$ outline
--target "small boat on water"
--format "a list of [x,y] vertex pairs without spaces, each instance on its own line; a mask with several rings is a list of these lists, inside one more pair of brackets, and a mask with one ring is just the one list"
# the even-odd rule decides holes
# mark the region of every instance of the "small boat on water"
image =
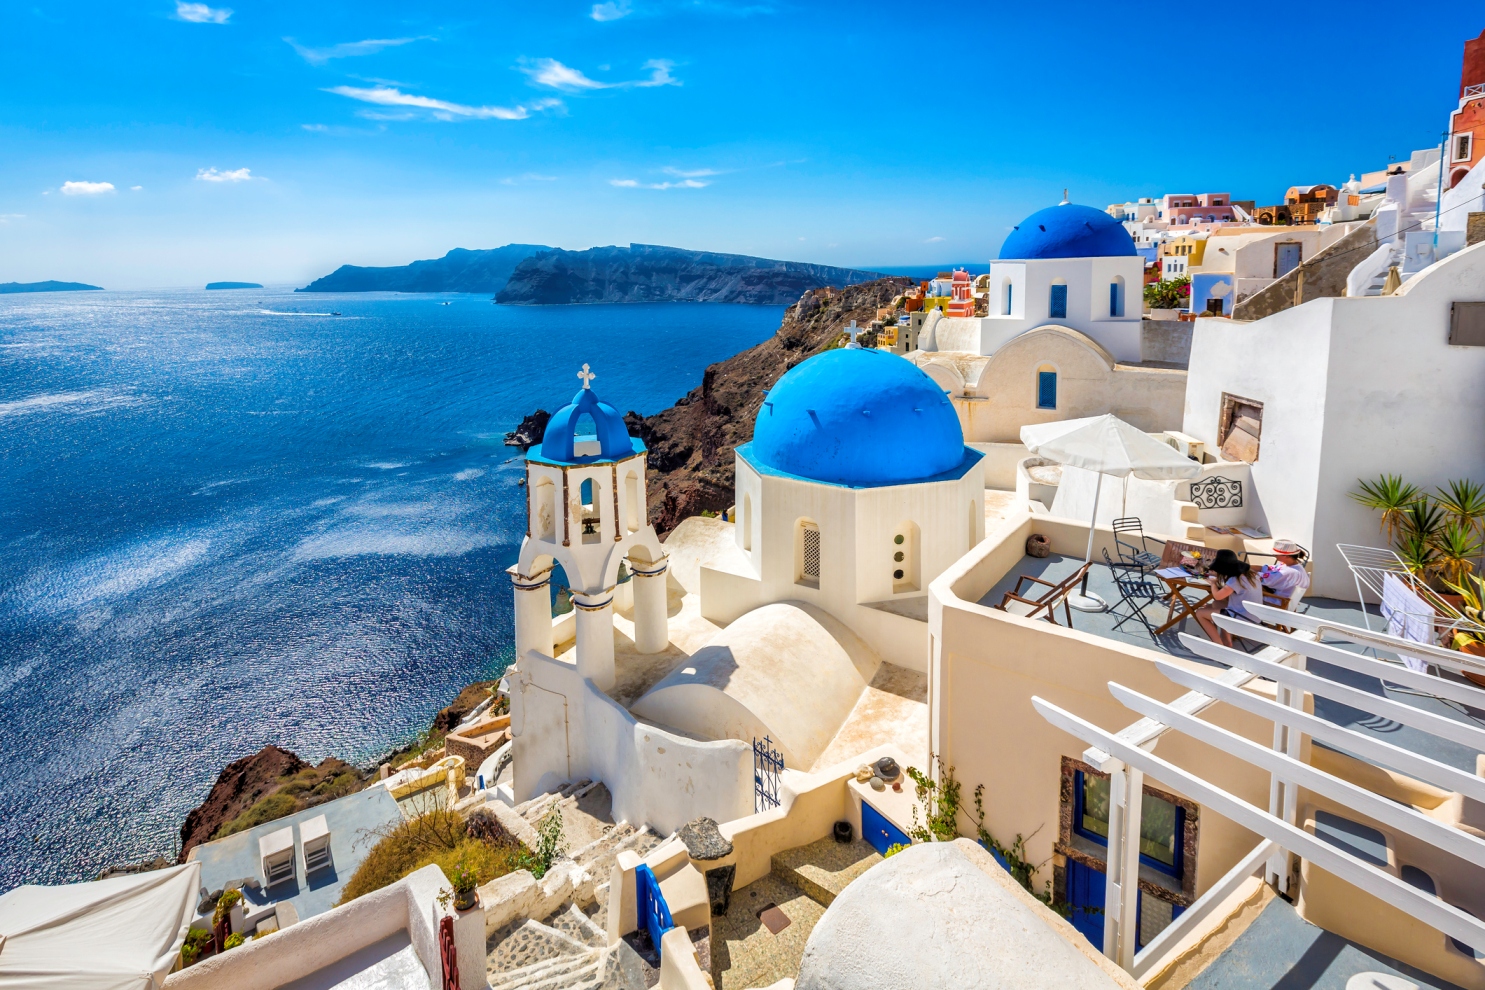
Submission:
[[337,317],[342,315],[341,312],[337,311],[332,311],[330,315],[335,316]]

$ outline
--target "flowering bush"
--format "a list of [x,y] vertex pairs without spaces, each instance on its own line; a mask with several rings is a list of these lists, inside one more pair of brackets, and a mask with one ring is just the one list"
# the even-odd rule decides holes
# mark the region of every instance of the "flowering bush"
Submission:
[[1152,309],[1172,309],[1185,308],[1190,298],[1190,278],[1185,275],[1149,284],[1144,287],[1144,299]]

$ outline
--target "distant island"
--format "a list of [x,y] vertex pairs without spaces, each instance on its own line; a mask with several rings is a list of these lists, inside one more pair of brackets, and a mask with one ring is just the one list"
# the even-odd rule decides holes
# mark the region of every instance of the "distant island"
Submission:
[[819,265],[633,243],[627,247],[601,247],[580,251],[550,250],[521,260],[495,299],[502,304],[551,304],[683,301],[786,305],[797,301],[804,292],[828,286],[844,287],[880,278],[878,273]]
[[365,267],[345,265],[296,292],[365,292],[369,291],[494,293],[496,303],[527,305],[620,302],[691,301],[786,305],[796,301],[806,291],[827,286],[843,287],[882,277],[879,273],[804,263],[640,244],[570,251],[537,245],[513,244],[486,250],[454,249],[440,259],[422,260],[401,267]]
[[208,283],[205,287],[206,290],[256,289],[264,288],[262,284],[250,282],[220,281]]
[[401,267],[365,267],[346,265],[296,291],[303,292],[367,292],[371,291],[495,293],[502,289],[517,266],[532,255],[553,250],[541,245],[510,244],[499,248],[482,250],[453,249],[440,259],[422,260]]
[[0,283],[0,294],[15,293],[71,291],[103,291],[103,287],[84,283],[49,280],[40,282],[26,283],[11,282],[7,283]]

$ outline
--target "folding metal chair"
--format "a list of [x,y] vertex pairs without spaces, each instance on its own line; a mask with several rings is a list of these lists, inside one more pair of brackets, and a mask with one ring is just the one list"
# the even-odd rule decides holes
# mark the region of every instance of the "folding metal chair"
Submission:
[[[1138,517],[1121,517],[1113,520],[1112,526],[1115,536],[1116,550],[1122,560],[1140,567],[1143,573],[1147,573],[1160,565],[1160,556],[1146,550],[1146,539],[1142,529],[1142,520]],[[1123,537],[1130,533],[1138,537],[1138,545]]]
[[[1138,620],[1145,628],[1153,640],[1156,636],[1154,627],[1143,611],[1144,607],[1161,602],[1167,594],[1162,587],[1128,571],[1122,573],[1116,569],[1113,574],[1116,587],[1119,593],[1119,601],[1110,606],[1110,613],[1118,617],[1113,627],[1116,632],[1126,621]],[[1130,568],[1136,565],[1122,565]]]

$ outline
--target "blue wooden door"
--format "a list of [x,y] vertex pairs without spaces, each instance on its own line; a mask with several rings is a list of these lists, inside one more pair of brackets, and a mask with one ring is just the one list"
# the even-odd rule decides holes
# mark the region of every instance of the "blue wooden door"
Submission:
[[868,803],[862,802],[862,828],[863,838],[879,853],[885,854],[886,850],[894,844],[908,845],[912,843],[908,837]]
[[1072,910],[1069,922],[1092,943],[1098,951],[1102,951],[1103,944],[1105,891],[1106,879],[1105,873],[1070,858],[1067,862],[1067,898]]
[[1297,243],[1281,243],[1276,246],[1276,277],[1282,277],[1300,265],[1301,260],[1301,245]]

